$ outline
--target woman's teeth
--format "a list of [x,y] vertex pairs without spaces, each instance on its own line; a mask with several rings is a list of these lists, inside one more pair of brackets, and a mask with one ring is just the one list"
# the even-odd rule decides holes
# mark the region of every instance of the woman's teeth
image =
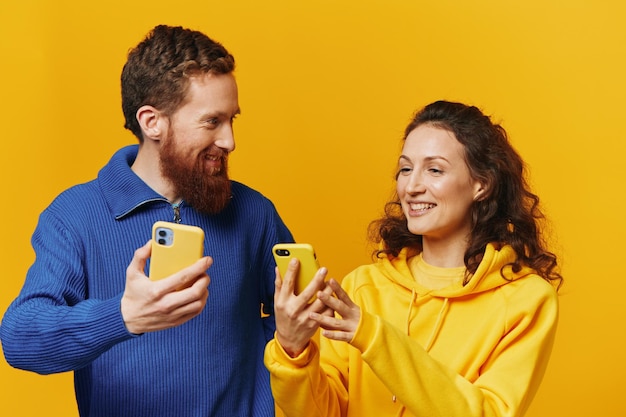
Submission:
[[430,203],[413,203],[415,204],[410,204],[410,209],[414,211],[424,211],[435,207],[437,205]]

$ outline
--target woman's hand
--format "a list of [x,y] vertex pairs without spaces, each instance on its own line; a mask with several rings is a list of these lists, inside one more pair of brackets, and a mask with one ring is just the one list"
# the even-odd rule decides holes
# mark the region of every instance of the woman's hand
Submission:
[[316,320],[311,319],[311,314],[318,316],[332,316],[333,312],[319,299],[309,302],[317,294],[324,294],[331,296],[332,290],[323,283],[327,273],[326,268],[320,268],[310,283],[299,295],[294,294],[295,281],[299,267],[299,261],[294,257],[290,262],[284,278],[282,279],[277,267],[276,272],[274,303],[276,326],[276,338],[285,351],[292,357],[298,356],[307,346],[319,327]]
[[360,307],[353,302],[336,280],[332,279],[327,283],[327,288],[331,288],[335,296],[325,290],[318,293],[318,301],[320,301],[326,306],[328,310],[336,312],[340,316],[325,314],[319,314],[311,312],[310,317],[323,329],[321,334],[330,339],[348,342],[352,340],[356,331],[361,316]]

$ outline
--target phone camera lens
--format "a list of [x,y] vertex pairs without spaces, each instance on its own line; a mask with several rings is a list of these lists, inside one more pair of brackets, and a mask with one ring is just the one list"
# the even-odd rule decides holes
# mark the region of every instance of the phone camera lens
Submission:
[[160,230],[159,229],[158,234],[161,237],[165,237],[167,234],[168,233],[164,230]]
[[158,241],[159,244],[164,245],[165,245],[167,241],[165,241],[167,240],[163,238],[159,238]]
[[288,250],[284,249],[277,249],[276,252],[278,256],[289,256],[290,254],[290,252]]

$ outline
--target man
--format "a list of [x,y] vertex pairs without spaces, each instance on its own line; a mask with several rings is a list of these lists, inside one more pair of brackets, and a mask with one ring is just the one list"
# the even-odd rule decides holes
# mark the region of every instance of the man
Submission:
[[[274,262],[270,251],[274,243],[294,240],[270,201],[257,192],[227,177],[228,154],[234,150],[233,121],[239,112],[233,57],[219,44],[197,31],[160,25],[130,52],[122,73],[122,105],[127,127],[139,140],[139,144],[120,149],[99,173],[97,179],[62,192],[41,215],[32,240],[37,259],[29,270],[21,293],[5,313],[0,333],[6,358],[12,366],[44,374],[74,370],[78,408],[81,416],[133,417],[216,416],[274,416],[274,405],[263,360],[263,348],[276,329],[271,315],[261,314],[261,307],[271,313],[274,288]],[[205,233],[205,258],[165,279],[153,282],[145,275],[151,251],[149,241],[152,224],[159,219],[202,227]]]

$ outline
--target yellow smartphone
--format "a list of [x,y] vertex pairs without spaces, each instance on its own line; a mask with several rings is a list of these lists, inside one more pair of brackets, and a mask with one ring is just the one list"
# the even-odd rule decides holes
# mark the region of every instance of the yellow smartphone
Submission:
[[304,243],[280,243],[273,246],[272,252],[280,273],[283,278],[285,274],[290,260],[295,257],[299,259],[300,265],[294,288],[295,294],[299,294],[310,282],[320,267],[314,250],[312,245]]
[[204,247],[204,232],[200,227],[169,222],[161,221],[156,221],[152,228],[152,249],[149,270],[149,277],[153,280],[158,280],[169,276],[192,264],[203,256]]

